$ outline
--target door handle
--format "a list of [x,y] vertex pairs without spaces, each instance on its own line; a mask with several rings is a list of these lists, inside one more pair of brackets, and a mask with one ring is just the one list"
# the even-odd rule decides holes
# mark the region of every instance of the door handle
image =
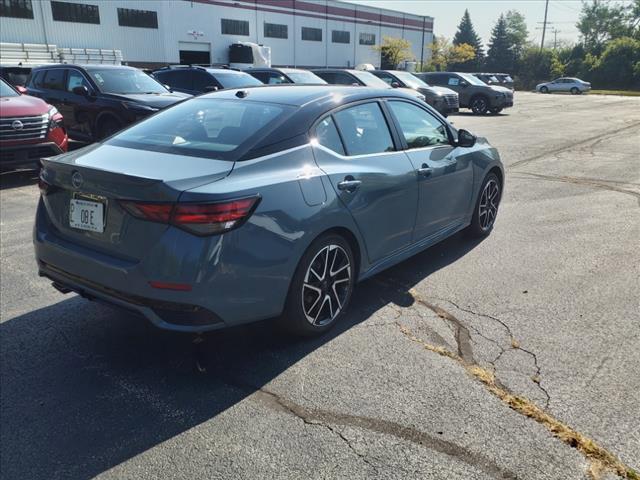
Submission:
[[351,193],[358,189],[362,182],[360,180],[356,180],[349,176],[350,177],[345,177],[345,179],[337,184],[338,190],[345,191]]
[[430,176],[432,174],[433,170],[432,168],[426,166],[428,165],[424,164],[423,163],[422,167],[417,170],[419,176],[426,177]]

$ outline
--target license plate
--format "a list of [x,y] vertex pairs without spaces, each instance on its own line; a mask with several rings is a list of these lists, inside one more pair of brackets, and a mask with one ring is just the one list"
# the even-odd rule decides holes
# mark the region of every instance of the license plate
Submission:
[[70,225],[73,228],[101,233],[104,231],[104,203],[78,199],[71,199],[70,202],[69,219]]

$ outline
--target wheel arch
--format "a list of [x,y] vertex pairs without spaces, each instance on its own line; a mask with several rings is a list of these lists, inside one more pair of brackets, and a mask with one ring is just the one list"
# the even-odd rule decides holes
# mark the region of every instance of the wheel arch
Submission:
[[92,135],[95,137],[98,135],[100,129],[105,121],[111,119],[116,121],[122,126],[126,125],[125,124],[124,120],[118,115],[114,112],[109,110],[105,110],[107,111],[100,112],[96,118],[94,124]]
[[501,190],[504,186],[504,173],[500,167],[496,165],[495,165],[489,169],[485,175],[485,176],[491,173],[494,173],[498,178],[500,182],[500,184]]
[[340,235],[348,242],[350,247],[351,247],[354,258],[356,264],[354,269],[356,277],[355,280],[357,283],[362,263],[362,250],[358,239],[354,233],[349,228],[342,226],[336,226],[328,229],[322,232],[313,239],[311,243],[312,243],[318,238],[324,235],[334,233]]

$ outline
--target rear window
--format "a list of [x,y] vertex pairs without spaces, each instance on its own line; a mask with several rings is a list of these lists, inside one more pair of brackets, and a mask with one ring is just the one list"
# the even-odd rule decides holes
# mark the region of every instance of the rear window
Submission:
[[248,101],[228,100],[209,98],[199,98],[182,103],[161,112],[111,138],[107,144],[147,150],[225,160],[236,160],[270,132],[275,129],[293,108],[288,106]]
[[217,72],[213,74],[216,79],[225,89],[234,88],[240,88],[244,87],[262,85],[262,82],[250,75],[242,72],[223,72],[221,73]]
[[289,71],[291,72],[284,71],[287,75],[294,83],[307,84],[325,84],[328,83],[313,73],[308,71]]

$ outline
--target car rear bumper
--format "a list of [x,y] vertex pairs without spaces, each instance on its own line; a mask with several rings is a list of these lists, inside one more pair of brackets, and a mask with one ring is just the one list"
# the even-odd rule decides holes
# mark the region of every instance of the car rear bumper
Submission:
[[0,169],[5,170],[23,167],[37,167],[41,158],[50,156],[54,156],[63,153],[63,149],[54,142],[6,146],[0,143]]
[[[265,245],[274,242],[260,230],[254,230],[252,225],[244,225],[249,243],[234,236],[238,231],[230,232],[229,237],[195,237],[181,230],[169,228],[164,236],[149,246],[147,255],[139,260],[125,259],[75,242],[57,230],[48,217],[46,209],[41,199],[37,211],[33,237],[36,258],[40,275],[50,279],[59,291],[73,291],[88,299],[103,301],[142,315],[159,328],[185,332],[202,332],[274,317],[281,313],[295,265],[295,256],[283,254],[274,259],[265,253],[270,269],[265,264],[254,266],[251,255],[257,248],[253,241]],[[189,285],[189,291],[154,288],[150,281],[156,281]]]
[[45,262],[38,261],[39,275],[52,280],[52,286],[62,293],[68,293],[72,291],[87,299],[101,301],[141,315],[160,328],[177,331],[188,332],[199,332],[208,331],[225,327],[224,323],[216,314],[205,308],[195,305],[165,301],[137,296],[122,291],[109,288],[82,277],[67,272]]

